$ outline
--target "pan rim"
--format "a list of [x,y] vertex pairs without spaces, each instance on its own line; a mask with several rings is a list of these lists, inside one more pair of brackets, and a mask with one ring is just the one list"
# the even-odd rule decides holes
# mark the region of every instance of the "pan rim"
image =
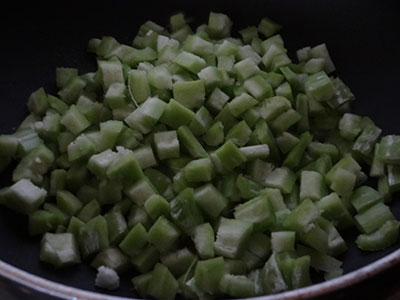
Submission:
[[[273,295],[261,296],[247,299],[262,300],[295,300],[306,299],[312,297],[320,296],[324,294],[342,289],[362,281],[387,269],[395,265],[400,262],[400,248],[390,254],[370,264],[334,279],[299,289]],[[0,275],[18,284],[22,287],[31,289],[45,294],[63,299],[98,300],[133,300],[138,298],[130,298],[115,296],[88,291],[77,288],[64,285],[38,276],[17,268],[1,260],[0,261]]]

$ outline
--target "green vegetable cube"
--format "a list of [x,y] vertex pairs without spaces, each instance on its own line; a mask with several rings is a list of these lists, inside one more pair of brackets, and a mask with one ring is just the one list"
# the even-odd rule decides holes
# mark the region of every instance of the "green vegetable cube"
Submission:
[[232,24],[232,23],[228,16],[224,14],[220,13],[218,13],[210,12],[207,30],[211,37],[218,38],[223,38],[229,36]]
[[61,268],[80,263],[81,261],[79,252],[77,244],[74,235],[70,233],[60,233],[58,234],[46,233],[43,237],[41,241],[40,258],[41,261],[51,264],[56,268]]
[[206,105],[209,110],[215,113],[216,113],[220,112],[229,99],[229,96],[222,91],[222,90],[217,87],[213,91],[206,102]]
[[228,104],[229,109],[231,112],[233,116],[237,117],[241,115],[249,109],[254,106],[258,104],[258,101],[249,95],[245,93],[242,93],[242,94],[238,96],[233,99]]
[[381,134],[382,130],[376,126],[372,123],[372,124],[366,126],[358,137],[355,141],[352,148],[356,153],[361,155],[363,157],[368,161],[370,161],[373,154],[374,148]]
[[273,96],[273,91],[271,85],[260,75],[256,75],[244,81],[244,86],[251,95],[257,99],[261,100]]
[[84,258],[89,257],[106,248],[109,247],[108,228],[106,219],[102,216],[97,216],[84,225],[81,229],[79,233],[79,239],[78,237],[81,253]]
[[0,190],[0,203],[8,207],[17,212],[24,214],[29,214],[33,212],[40,207],[40,206],[45,200],[47,193],[45,189],[40,188],[33,184],[30,180],[26,179],[21,179],[10,187]]
[[314,222],[320,215],[320,210],[314,204],[310,199],[305,199],[300,205],[293,210],[289,214],[284,221],[283,225],[287,228],[294,231],[299,232],[309,232],[314,226]]
[[170,73],[166,66],[162,65],[158,65],[148,71],[148,75],[149,83],[154,87],[158,89],[172,89],[172,78]]
[[362,122],[362,117],[354,114],[349,113],[345,113],[341,119],[340,118],[339,125],[340,135],[344,138],[351,141],[353,140],[361,133],[362,127],[361,120]]
[[147,289],[147,293],[151,296],[157,299],[162,300],[166,299],[167,300],[171,300],[175,299],[176,294],[178,290],[178,283],[174,277],[170,272],[167,267],[163,265],[158,263],[152,272],[152,276]]
[[196,189],[194,193],[194,199],[197,204],[205,214],[207,216],[212,220],[216,219],[225,208],[228,204],[228,201],[220,192],[215,186],[210,183]]
[[260,21],[260,22],[257,28],[258,31],[263,34],[267,38],[277,33],[282,27],[278,24],[269,18],[265,17]]
[[136,204],[139,206],[143,206],[147,199],[151,196],[158,193],[156,189],[153,185],[148,178],[145,177],[140,179],[133,184],[129,186],[127,186],[124,190],[125,195],[130,199]]
[[161,258],[163,265],[165,265],[174,276],[179,276],[186,273],[197,258],[187,247],[162,255]]
[[250,238],[247,245],[246,249],[243,254],[241,259],[245,262],[247,269],[254,269],[262,266],[266,259],[271,253],[271,243],[270,239],[266,234],[258,233],[254,233]]
[[17,150],[18,144],[18,138],[12,135],[2,135],[4,134],[0,135],[0,150],[1,148],[4,153],[3,152],[3,156],[4,154],[10,157],[14,156]]
[[257,197],[235,207],[234,215],[236,219],[248,222],[253,224],[254,231],[258,231],[263,232],[275,223],[275,216],[274,212],[271,207],[270,203],[266,195],[261,195]]
[[100,133],[98,143],[98,151],[103,151],[114,147],[121,132],[124,127],[124,125],[122,121],[112,120],[111,120],[104,122],[100,123]]
[[40,116],[44,115],[49,106],[48,99],[46,94],[43,88],[41,88],[31,94],[29,98],[27,106],[28,106],[29,111],[39,116]]
[[375,205],[359,213],[354,217],[360,230],[366,234],[370,234],[374,232],[379,229],[382,225],[386,223],[386,221],[394,220],[394,216],[390,210],[390,208],[381,202],[380,202]]
[[361,166],[355,161],[351,155],[345,155],[341,160],[334,165],[326,175],[326,179],[329,184],[332,182],[333,177],[337,171],[339,169],[343,169],[355,174],[359,173],[361,170]]
[[308,198],[314,201],[320,200],[324,196],[327,194],[327,190],[326,186],[325,181],[321,174],[317,172],[311,171],[301,171],[300,196],[300,200],[304,200],[304,199]]
[[[284,201],[283,195],[279,189],[271,188],[267,188],[260,191],[260,194],[266,196],[270,202],[272,208],[275,212],[286,211],[287,207]],[[295,189],[296,188],[292,189],[295,190]]]
[[29,215],[29,234],[32,236],[41,234],[40,235],[52,230],[55,230],[58,224],[56,215],[53,213],[43,210],[38,210]]
[[322,216],[334,222],[335,226],[336,226],[340,229],[346,229],[350,227],[354,224],[353,219],[341,200],[336,193],[332,193],[322,198],[317,204],[320,210],[321,210]]
[[74,68],[70,68],[58,67],[60,68],[56,68],[56,82],[57,88],[62,88],[67,84],[70,79],[77,76],[78,74],[78,70]]
[[239,192],[241,198],[246,199],[250,199],[255,197],[259,195],[262,186],[257,183],[252,181],[241,174],[237,177],[236,182],[236,186]]
[[151,95],[151,92],[148,80],[146,71],[142,70],[131,70],[128,74],[128,81],[130,89],[132,93],[133,98],[138,102],[136,103],[142,103],[146,101]]
[[74,134],[76,135],[80,133],[90,126],[90,123],[84,115],[79,111],[75,105],[71,105],[69,109],[63,116],[60,122],[70,131]]
[[258,120],[255,125],[255,129],[254,132],[253,137],[258,143],[267,144],[270,149],[271,160],[276,162],[276,161],[280,160],[280,153],[278,148],[277,147],[275,139],[267,124],[264,120]]
[[80,135],[77,139],[68,145],[67,151],[68,155],[68,159],[70,162],[81,161],[87,160],[90,157],[96,152],[96,147],[94,143],[85,135]]
[[241,147],[247,144],[250,139],[251,134],[252,132],[250,128],[245,121],[241,121],[229,130],[226,136],[226,140],[230,140],[236,145]]
[[[272,44],[265,53],[263,57],[262,56],[262,61],[264,65],[267,69],[273,71],[271,70],[277,69],[278,65],[275,64],[275,60],[278,59],[281,55],[285,55],[287,50],[280,46],[273,44]],[[281,65],[281,67],[287,65],[286,63]]]
[[296,110],[292,109],[289,109],[281,114],[272,121],[271,126],[271,127],[275,133],[279,134],[287,130],[294,125],[299,122],[302,118],[301,114],[299,114]]
[[73,194],[68,191],[63,190],[65,191],[58,191],[57,194],[57,205],[62,211],[71,216],[76,215],[82,207],[83,206],[80,200],[73,195]]
[[83,207],[77,215],[77,218],[82,221],[84,222],[88,222],[89,221],[100,214],[101,212],[101,208],[99,202],[93,198],[91,199],[93,199],[84,206]]
[[200,291],[213,295],[214,294],[218,294],[219,290],[219,284],[221,280],[225,273],[224,260],[221,256],[217,258],[214,258],[206,260],[200,261],[197,263],[194,276],[196,285]]
[[203,222],[203,217],[195,201],[193,188],[184,188],[170,203],[171,211],[171,215],[175,222],[180,226],[183,231],[189,235],[192,234],[195,227]]
[[224,127],[221,121],[219,121],[214,123],[209,129],[206,134],[202,136],[203,141],[209,146],[217,146],[223,143],[224,139]]
[[286,154],[286,153],[290,152],[299,141],[299,140],[296,136],[291,134],[292,133],[284,132],[283,133],[279,135],[276,139],[277,144],[282,153]]
[[308,95],[317,101],[328,101],[334,94],[334,89],[332,81],[326,74],[324,71],[322,71],[309,76],[305,84],[305,88]]
[[265,185],[268,187],[275,188],[279,189],[283,194],[289,194],[292,190],[294,186],[296,180],[296,176],[289,168],[283,167],[281,168],[277,168],[272,171],[268,176],[265,181]]
[[86,86],[86,81],[77,76],[72,78],[67,82],[67,83],[58,93],[58,94],[63,101],[68,104],[71,104],[76,102],[85,86]]
[[193,119],[195,117],[195,113],[178,102],[173,99],[171,99],[169,103],[168,103],[166,107],[163,115],[160,120],[161,122],[170,127],[174,129],[176,129],[181,126],[185,125],[189,125],[189,124]]
[[13,173],[13,181],[16,182],[22,179],[30,179],[33,183],[38,184],[43,184],[43,176],[49,169],[52,165],[55,158],[54,153],[43,144],[39,144],[32,150],[28,154],[24,156],[16,167]]
[[[80,220],[76,217],[72,216],[68,225],[67,230],[68,233],[72,233],[75,237],[76,239],[77,237],[78,239],[81,228],[86,224]],[[56,218],[58,217],[54,214],[56,217]]]
[[157,220],[161,215],[168,216],[170,213],[170,208],[169,204],[165,198],[159,195],[154,194],[148,198],[144,204],[144,207],[146,211],[153,220]]
[[141,168],[133,153],[130,151],[123,148],[118,152],[118,155],[112,162],[108,168],[106,174],[109,179],[116,181],[120,181],[129,183],[134,182],[138,180],[144,176]]
[[118,247],[126,254],[132,257],[133,257],[141,252],[143,248],[147,245],[147,237],[148,235],[145,228],[144,228],[142,224],[137,224],[129,231],[125,237],[121,242]]
[[393,220],[390,220],[385,223],[376,231],[370,234],[362,234],[357,237],[356,243],[358,247],[362,250],[367,251],[375,251],[382,250],[392,245],[397,241],[398,237],[399,223]]
[[[105,94],[104,97],[104,103],[112,109],[124,108],[127,104],[126,99],[127,89],[124,83],[113,83],[109,88]],[[79,104],[79,99],[78,102]]]
[[157,190],[158,191],[162,194],[167,190],[171,183],[171,179],[165,174],[158,170],[149,168],[144,171],[144,173]]
[[246,298],[255,296],[255,287],[254,282],[250,279],[243,275],[237,275],[225,274],[220,282],[219,286],[221,291],[222,292],[232,297],[237,298]]
[[288,251],[294,251],[295,247],[295,232],[293,231],[282,231],[278,232],[272,232],[271,235],[271,244],[273,253],[277,254],[278,253]]
[[228,170],[232,170],[240,165],[246,161],[246,157],[244,155],[234,143],[230,141],[228,141],[216,150],[216,155],[220,161],[224,169]]
[[209,223],[205,223],[196,227],[193,232],[192,239],[195,245],[196,250],[201,259],[209,259],[214,257],[214,231],[210,224]]
[[146,298],[148,297],[147,290],[150,282],[152,278],[152,272],[149,272],[133,277],[131,281],[135,289],[142,298]]
[[93,260],[90,265],[92,267],[96,269],[100,268],[98,267],[104,266],[114,270],[118,273],[122,273],[126,271],[131,267],[128,259],[126,255],[125,255],[117,248],[109,248],[100,252]]
[[392,193],[397,191],[400,190],[400,167],[396,165],[388,165],[387,168],[387,181],[389,189],[390,192]]
[[98,198],[99,202],[101,205],[108,204],[114,204],[119,202],[122,198],[122,194],[123,184],[119,181],[121,180],[109,180],[105,179],[101,181],[100,181],[98,189]]
[[91,156],[88,162],[87,167],[90,171],[98,177],[103,178],[106,176],[106,172],[108,168],[111,164],[118,156],[118,154],[109,149],[101,153]]
[[284,291],[288,289],[288,286],[284,279],[283,275],[280,270],[277,261],[276,256],[277,255],[273,254],[266,263],[261,272],[261,282],[264,292],[269,294],[272,293],[276,293]]
[[372,206],[383,200],[383,195],[374,189],[368,186],[362,186],[358,188],[352,193],[350,200],[352,204],[357,211],[357,212],[361,212],[366,209],[367,209]]
[[289,109],[290,109],[291,105],[289,101],[289,100],[284,97],[280,96],[274,96],[263,101],[261,106],[260,109],[260,113],[261,117],[267,121],[271,121],[281,114]]
[[196,112],[195,120],[194,118],[190,123],[189,127],[193,134],[193,135],[198,136],[205,134],[207,131],[211,126],[213,122],[213,118],[208,110],[203,106]]
[[196,74],[201,71],[205,66],[206,68],[206,63],[204,59],[198,56],[188,52],[184,51],[183,51],[174,59],[174,63],[175,63],[180,66],[195,74]]
[[175,100],[186,107],[191,108],[189,109],[198,108],[203,105],[205,98],[205,89],[203,81],[198,80],[196,81],[185,81],[177,82],[173,84],[173,95]]
[[167,104],[158,98],[156,97],[146,99],[142,105],[131,113],[130,115],[125,118],[125,121],[128,125],[130,127],[137,130],[142,133],[145,134],[149,133],[157,123],[162,116],[165,110],[166,110]]
[[144,169],[157,165],[157,161],[156,159],[152,148],[151,145],[145,145],[135,149],[133,152],[141,168]]
[[57,220],[57,225],[63,225],[63,226],[67,224],[69,216],[58,208],[57,206],[51,203],[46,203],[43,205],[43,209],[46,211],[51,213],[55,215]]
[[234,64],[235,64],[235,56],[233,55],[219,55],[221,56],[217,56],[217,62],[218,60],[217,67],[221,70],[223,70],[228,72],[232,72]]
[[200,159],[194,160],[187,164],[183,170],[185,178],[188,182],[206,182],[211,181],[211,180],[213,176],[213,165],[210,159],[208,158],[202,158],[204,159]]
[[230,110],[228,105],[225,105],[223,109],[219,112],[215,118],[215,121],[218,121],[222,122],[223,126],[224,126],[225,130],[229,130],[231,128],[237,123],[237,119],[235,118]]
[[243,81],[258,73],[260,70],[256,63],[250,58],[247,58],[243,60],[239,62],[238,62],[234,65],[234,69],[240,79]]
[[243,42],[247,44],[252,43],[250,42],[254,39],[252,38],[258,38],[258,36],[257,27],[253,26],[249,26],[239,31],[239,32],[242,37]]
[[219,226],[217,232],[217,237],[215,243],[215,252],[217,255],[221,255],[228,258],[236,258],[240,256],[253,230],[253,224],[246,222],[240,220],[232,219],[221,218]]
[[207,89],[211,89],[217,86],[222,86],[226,84],[228,82],[229,78],[225,72],[225,71],[218,68],[214,66],[208,66],[201,70],[197,75],[204,84]]
[[352,193],[353,190],[356,183],[356,175],[353,173],[347,170],[340,168],[338,169],[337,169],[332,178],[332,182],[330,186],[330,188],[334,191],[339,195],[343,197],[349,197]]
[[121,242],[121,241],[125,236],[127,232],[127,225],[126,221],[124,217],[120,211],[111,211],[104,216],[107,222],[108,231],[109,235],[109,240],[110,244],[117,244]]
[[103,109],[103,105],[102,104],[98,102],[94,102],[89,96],[81,95],[78,99],[78,100],[76,104],[77,109],[84,115],[91,124],[98,124],[100,120],[101,116],[101,110]]
[[154,245],[161,253],[169,250],[175,243],[178,239],[181,233],[179,229],[170,221],[163,216],[160,216],[158,220],[153,224],[148,233],[148,241]]
[[382,138],[380,144],[379,149],[377,154],[381,161],[385,163],[392,164],[396,164],[400,162],[400,153],[399,149],[400,145],[400,136],[393,135],[389,135]]
[[154,142],[155,146],[158,156],[159,159],[162,160],[169,158],[179,158],[180,154],[180,146],[176,131],[174,130],[172,131],[168,131],[155,133],[154,136]]
[[307,286],[311,284],[310,274],[310,264],[311,258],[307,255],[308,256],[303,256],[296,259],[292,262],[292,272],[290,280],[291,285],[293,289],[299,288]]
[[122,66],[118,59],[115,61],[98,61],[98,65],[100,72],[102,80],[102,84],[105,91],[106,90],[114,83],[124,83],[124,77],[122,69]]
[[214,44],[196,35],[189,35],[184,42],[183,48],[184,50],[200,56],[205,56],[212,53],[214,49]]
[[159,253],[155,247],[151,245],[149,245],[138,254],[131,259],[131,262],[135,268],[136,269],[141,273],[144,273],[150,271],[155,265],[159,260]]
[[189,128],[186,126],[182,126],[178,128],[177,133],[179,141],[182,144],[183,148],[187,150],[192,157],[197,158],[208,158],[208,154],[200,143]]

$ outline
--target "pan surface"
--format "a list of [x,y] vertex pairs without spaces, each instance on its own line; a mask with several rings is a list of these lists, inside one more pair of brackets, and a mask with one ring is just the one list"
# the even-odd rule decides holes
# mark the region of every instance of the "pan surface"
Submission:
[[[359,114],[369,116],[384,130],[384,134],[400,134],[400,108],[398,84],[400,65],[400,12],[396,1],[358,1],[332,0],[282,1],[240,0],[232,1],[222,0],[184,1],[180,0],[162,1],[153,0],[139,1],[51,1],[38,1],[33,4],[5,1],[0,6],[2,27],[0,54],[1,59],[0,70],[0,133],[12,132],[27,114],[26,102],[31,92],[42,86],[50,93],[55,93],[55,67],[77,67],[82,73],[94,70],[96,66],[94,57],[85,53],[87,42],[91,37],[113,36],[122,42],[130,44],[140,24],[150,19],[163,25],[168,23],[168,16],[181,10],[194,19],[194,25],[206,22],[210,10],[227,13],[233,21],[235,29],[257,24],[262,17],[268,16],[284,26],[282,33],[292,58],[296,49],[306,46],[312,46],[326,42],[337,69],[337,74],[352,90],[356,97],[355,111]],[[58,288],[36,280],[23,273],[9,269],[8,264],[32,274],[65,285],[89,291],[100,292],[93,287],[95,271],[84,265],[57,272],[38,262],[39,238],[28,238],[26,219],[0,207],[0,237],[3,242],[0,248],[0,274],[8,273],[23,281],[28,279],[35,285],[53,290]],[[387,250],[375,253],[364,253],[358,250],[353,243],[349,242],[349,250],[343,257],[345,274],[375,262],[362,272],[328,282],[327,289],[337,289],[356,281],[364,279],[386,268],[400,260],[399,242]],[[135,297],[128,276],[124,276],[120,290],[110,293],[117,296]],[[391,208],[397,219],[400,219],[400,202],[395,195]],[[296,291],[296,295],[317,295],[318,285],[307,289]],[[0,187],[10,184],[10,174],[3,174],[0,178]],[[355,239],[357,233],[351,232],[345,235],[347,241]]]

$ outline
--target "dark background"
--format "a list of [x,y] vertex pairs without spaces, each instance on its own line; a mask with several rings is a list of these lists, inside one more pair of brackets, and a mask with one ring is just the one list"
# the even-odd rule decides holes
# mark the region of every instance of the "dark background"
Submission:
[[[27,113],[25,105],[30,93],[43,85],[48,93],[55,93],[55,68],[59,66],[79,68],[82,73],[95,70],[95,58],[85,52],[88,39],[111,34],[121,42],[130,44],[140,24],[149,19],[166,26],[170,14],[181,11],[194,19],[196,25],[207,22],[209,10],[227,13],[234,22],[234,30],[250,25],[257,25],[261,17],[268,16],[284,26],[282,33],[292,58],[297,48],[326,42],[341,79],[349,85],[356,97],[355,112],[370,116],[386,133],[400,133],[399,75],[400,65],[400,11],[397,1],[350,1],[340,0],[332,1],[316,0],[296,1],[292,0],[202,1],[157,1],[153,0],[133,1],[36,1],[30,4],[20,1],[7,1],[0,3],[0,133],[10,133],[23,119]],[[81,266],[56,272],[38,262],[38,239],[27,238],[26,229],[26,219],[0,207],[0,237],[3,242],[0,246],[0,259],[27,271],[55,281],[89,290],[95,290],[93,285],[95,272],[87,267]],[[384,299],[399,287],[400,267],[396,267],[368,281],[329,297],[329,299],[350,299],[359,297],[365,299]],[[372,254],[361,253],[353,243],[349,243],[349,251],[343,256],[345,273],[356,269],[377,259],[399,247],[400,243],[385,251]],[[112,293],[124,296],[134,296],[128,275],[118,291]],[[400,203],[394,196],[393,211],[400,219]],[[9,283],[2,283],[0,290],[17,294]],[[10,184],[8,174],[0,176],[0,187]],[[354,240],[355,234],[350,232],[346,238]]]

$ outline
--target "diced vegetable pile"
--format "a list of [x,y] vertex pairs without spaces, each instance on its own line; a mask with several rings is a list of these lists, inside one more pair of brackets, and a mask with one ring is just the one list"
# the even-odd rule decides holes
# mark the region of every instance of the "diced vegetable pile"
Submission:
[[[288,57],[278,24],[265,17],[257,27],[251,26],[239,31],[241,38],[231,37],[231,20],[224,14],[210,13],[208,24],[200,25],[194,33],[182,13],[171,16],[169,30],[150,21],[142,25],[131,47],[108,36],[89,40],[89,51],[97,55],[97,72],[81,74],[74,68],[56,68],[57,96],[48,94],[42,87],[30,96],[28,106],[30,113],[14,134],[0,135],[0,170],[4,171],[12,160],[19,161],[12,175],[14,185],[0,189],[0,204],[28,216],[31,236],[42,235],[40,260],[59,269],[86,261],[99,271],[95,285],[110,289],[118,288],[120,275],[133,268],[138,274],[131,280],[138,296],[173,300],[177,294],[189,299],[231,297],[242,298],[281,292],[310,285],[310,267],[320,272],[328,279],[342,274],[341,261],[337,259],[348,248],[340,233],[356,227],[360,232],[356,242],[361,251],[378,251],[396,243],[399,226],[387,204],[392,194],[400,189],[400,136],[390,135],[381,137],[381,131],[371,119],[353,114],[349,110],[354,97],[348,87],[333,73],[335,69],[325,44],[298,50],[296,64]],[[365,185],[368,175],[377,180],[377,188]]]

